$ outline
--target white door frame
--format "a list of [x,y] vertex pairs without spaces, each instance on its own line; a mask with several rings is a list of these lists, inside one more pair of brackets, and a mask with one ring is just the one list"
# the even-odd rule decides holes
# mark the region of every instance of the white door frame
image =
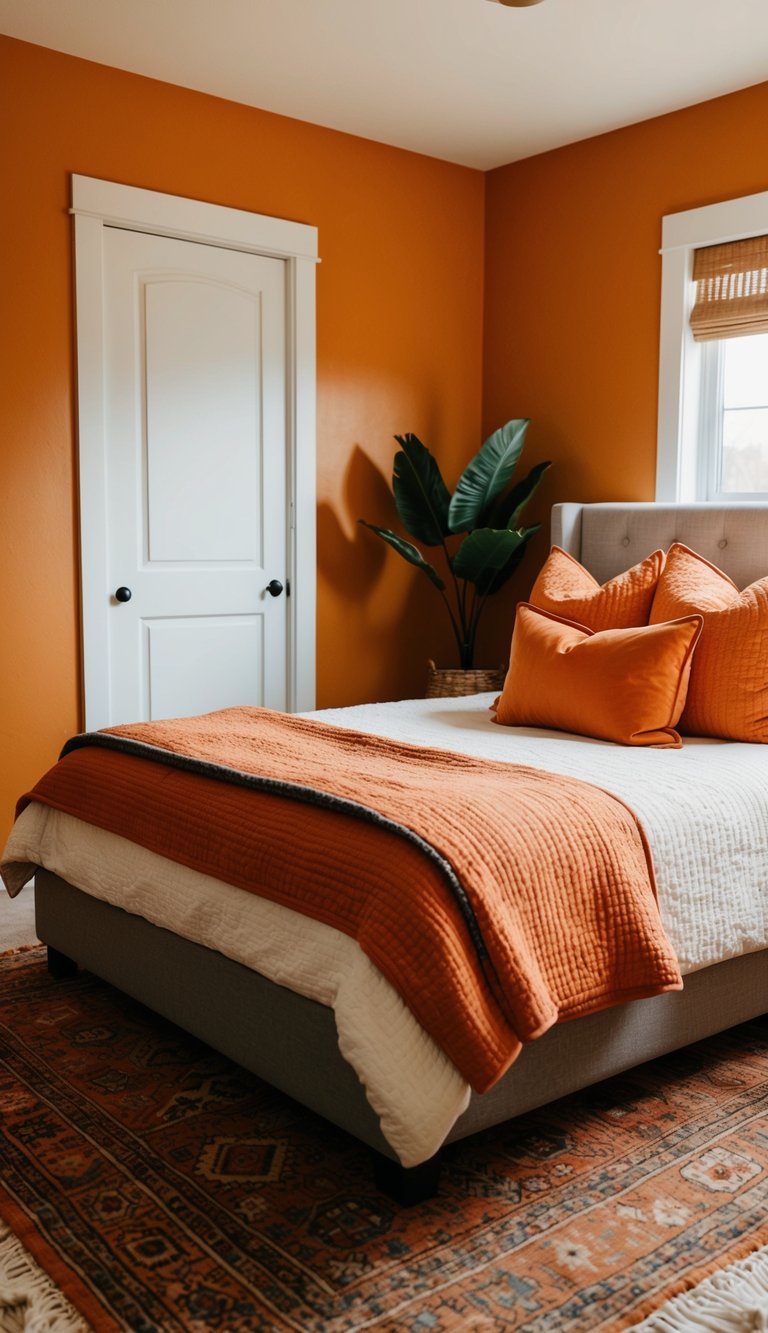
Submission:
[[288,708],[294,712],[315,707],[316,540],[315,363],[315,267],[317,263],[317,229],[308,225],[73,174],[71,211],[75,220],[76,303],[82,605],[85,727],[101,726],[109,711],[107,620],[103,610],[109,598],[106,511],[106,453],[104,396],[103,235],[105,225],[135,230],[278,258],[286,261],[287,489],[289,504],[287,566],[290,589],[288,620]]

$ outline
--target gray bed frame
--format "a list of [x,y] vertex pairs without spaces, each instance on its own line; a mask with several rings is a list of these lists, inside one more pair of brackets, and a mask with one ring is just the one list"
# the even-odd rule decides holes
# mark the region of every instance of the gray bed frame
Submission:
[[[407,1170],[399,1166],[353,1070],[339,1053],[333,1011],[268,980],[248,968],[89,895],[43,869],[36,876],[36,931],[49,950],[49,968],[59,976],[81,965],[174,1022],[373,1148],[378,1185],[406,1204],[427,1197],[437,1186],[438,1159]],[[491,1091],[473,1097],[445,1141],[455,1141],[768,1011],[768,950],[711,966],[687,977],[683,991],[626,1004],[555,1027],[525,1048],[505,1077]],[[719,566],[741,587],[768,572],[768,505],[565,504],[553,508],[551,540],[578,557],[601,583],[659,548],[680,540]]]

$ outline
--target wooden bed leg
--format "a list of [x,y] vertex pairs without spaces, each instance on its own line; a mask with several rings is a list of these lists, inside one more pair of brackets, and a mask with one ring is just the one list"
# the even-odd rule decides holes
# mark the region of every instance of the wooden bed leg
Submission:
[[54,979],[59,980],[76,974],[78,970],[78,963],[52,946],[47,946],[47,963],[48,971]]
[[438,1190],[440,1174],[440,1156],[437,1154],[425,1162],[410,1168],[403,1167],[400,1163],[374,1151],[374,1180],[378,1189],[404,1207],[411,1207],[426,1201],[435,1196]]

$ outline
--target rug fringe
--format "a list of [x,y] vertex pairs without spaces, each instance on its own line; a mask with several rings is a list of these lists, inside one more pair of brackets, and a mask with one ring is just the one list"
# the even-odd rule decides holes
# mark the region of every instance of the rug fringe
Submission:
[[[768,1249],[767,1245],[704,1279],[697,1286],[674,1297],[640,1323],[632,1326],[628,1333],[768,1333]],[[84,1322],[47,1275],[38,1267],[17,1238],[4,1224],[0,1223],[0,1333],[91,1333],[90,1326]]]
[[768,1329],[768,1247],[764,1247],[706,1278],[694,1288],[675,1296],[641,1323],[633,1326],[630,1333],[734,1333],[762,1333]]
[[77,1313],[50,1279],[36,1264],[13,1233],[4,1225],[0,1223],[0,1333],[89,1333],[89,1327]]

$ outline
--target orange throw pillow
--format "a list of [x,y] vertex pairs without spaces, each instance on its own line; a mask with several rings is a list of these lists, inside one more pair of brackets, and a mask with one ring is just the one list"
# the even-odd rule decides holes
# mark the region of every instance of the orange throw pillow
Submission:
[[629,745],[681,748],[681,739],[674,727],[683,709],[694,648],[703,624],[698,614],[666,624],[596,632],[522,602],[518,607],[507,674],[502,693],[493,705],[497,724],[547,727]]
[[652,607],[651,624],[695,613],[702,615],[703,627],[693,666],[686,705],[681,720],[681,732],[768,744],[768,578],[761,579],[740,592],[732,580],[715,566],[682,544],[676,543],[670,548]]
[[658,549],[640,563],[602,585],[572,556],[554,545],[535,582],[529,598],[530,604],[598,631],[647,625],[656,587],[664,564],[664,552]]

